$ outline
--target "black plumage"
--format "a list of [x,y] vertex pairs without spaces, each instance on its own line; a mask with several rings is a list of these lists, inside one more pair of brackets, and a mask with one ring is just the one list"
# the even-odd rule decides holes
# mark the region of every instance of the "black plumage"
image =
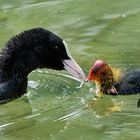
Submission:
[[124,74],[123,75],[120,81],[114,84],[114,86],[116,89],[119,95],[124,95],[135,94],[140,93],[140,70],[138,69],[136,70],[131,70]]
[[[64,68],[69,66],[67,61],[64,64],[63,60],[70,60],[72,61],[73,67],[68,68],[68,70],[72,75],[71,68],[76,69],[76,70],[75,74],[77,72],[79,77],[81,77],[84,75],[82,70],[80,68],[77,63],[72,60],[71,59],[68,55],[65,45],[64,41],[59,37],[51,32],[45,29],[41,28],[35,28],[33,29],[24,31],[18,35],[13,37],[7,42],[5,46],[2,50],[0,54],[0,101],[17,98],[21,96],[25,93],[26,93],[27,85],[27,77],[30,72],[38,68],[48,68],[58,70],[63,70]],[[80,75],[82,72],[82,76]],[[74,68],[77,67],[78,65],[78,68]]]

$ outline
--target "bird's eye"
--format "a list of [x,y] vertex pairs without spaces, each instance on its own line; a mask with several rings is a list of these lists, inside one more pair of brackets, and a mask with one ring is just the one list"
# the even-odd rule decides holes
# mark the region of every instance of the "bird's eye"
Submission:
[[93,73],[96,73],[98,71],[94,69],[93,68]]
[[93,70],[93,73],[95,74],[101,69],[99,67],[95,67]]
[[57,46],[55,46],[55,50],[58,50],[60,48]]
[[94,68],[93,71],[94,75],[95,74],[98,72],[99,68]]

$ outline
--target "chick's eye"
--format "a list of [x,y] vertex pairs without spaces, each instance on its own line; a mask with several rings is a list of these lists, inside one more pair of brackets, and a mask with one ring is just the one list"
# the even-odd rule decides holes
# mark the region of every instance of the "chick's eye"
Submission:
[[95,68],[93,71],[93,74],[96,74],[97,72],[97,70]]
[[97,67],[93,69],[93,73],[96,74],[100,69],[101,68]]

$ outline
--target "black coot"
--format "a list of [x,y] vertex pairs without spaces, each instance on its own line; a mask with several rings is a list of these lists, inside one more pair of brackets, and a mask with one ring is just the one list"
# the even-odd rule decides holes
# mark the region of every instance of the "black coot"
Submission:
[[82,70],[78,64],[73,59],[68,51],[68,48],[66,42],[62,39],[56,35],[49,31],[42,28],[33,28],[35,29],[27,30],[14,37],[10,39],[2,50],[0,56],[0,101],[17,98],[26,93],[27,85],[27,77],[30,72],[38,68],[48,68],[56,70],[62,70],[66,69],[72,75],[80,80],[84,80],[85,78],[84,74]]

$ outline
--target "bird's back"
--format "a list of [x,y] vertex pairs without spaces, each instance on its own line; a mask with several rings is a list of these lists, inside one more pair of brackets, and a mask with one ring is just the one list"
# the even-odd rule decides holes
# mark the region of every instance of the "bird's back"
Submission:
[[137,70],[132,70],[128,72],[124,75],[122,77],[120,82],[116,83],[114,84],[116,85],[114,85],[118,92],[118,94],[123,94],[121,95],[125,94],[129,95],[127,94],[133,94],[140,93],[140,69]]

